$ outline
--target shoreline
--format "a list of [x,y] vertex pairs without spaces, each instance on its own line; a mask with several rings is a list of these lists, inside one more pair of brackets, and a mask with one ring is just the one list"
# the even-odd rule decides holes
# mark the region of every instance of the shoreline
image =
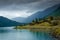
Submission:
[[60,25],[54,26],[39,26],[39,24],[36,28],[36,26],[30,26],[26,27],[28,26],[21,26],[23,27],[18,26],[18,27],[14,29],[29,29],[31,31],[37,31],[42,32],[40,31],[45,32],[46,32],[54,38],[56,38],[58,40],[60,37]]

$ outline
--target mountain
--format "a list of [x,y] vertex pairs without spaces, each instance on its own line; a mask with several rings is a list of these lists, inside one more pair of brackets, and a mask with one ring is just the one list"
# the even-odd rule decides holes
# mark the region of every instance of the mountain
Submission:
[[57,9],[48,15],[43,18],[45,18],[51,16],[56,17],[54,18],[58,17],[59,19],[60,15],[60,5]]
[[[42,11],[39,11],[25,19],[24,18],[21,22],[23,21],[24,23],[28,23],[33,22],[31,21],[37,18],[39,18],[43,19],[43,18],[48,16],[51,15],[56,15],[58,13],[55,12],[53,11],[58,11],[60,9],[58,9],[60,6],[60,4],[57,5],[53,5],[55,6],[48,8],[45,10],[41,12]],[[17,21],[17,19],[15,19],[15,21],[19,22],[21,21]],[[17,18],[20,19],[20,17]],[[53,13],[57,13],[55,14]],[[60,14],[58,14],[58,15],[59,15]]]
[[2,16],[0,16],[0,27],[4,27],[15,26],[19,25],[21,24],[15,21],[13,21],[9,19]]
[[55,11],[48,15],[49,16],[56,16],[54,17],[60,16],[60,7],[58,7]]
[[25,23],[24,22],[27,18],[20,17],[16,17],[16,18],[11,19],[21,23]]

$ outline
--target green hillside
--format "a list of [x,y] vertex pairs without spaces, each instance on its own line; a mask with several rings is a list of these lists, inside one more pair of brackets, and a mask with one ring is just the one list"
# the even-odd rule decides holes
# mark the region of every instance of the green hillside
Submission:
[[46,16],[51,16],[55,17],[60,16],[60,7],[53,12]]
[[50,16],[56,16],[54,17],[59,16],[60,16],[60,8],[59,8],[50,14],[52,15]]

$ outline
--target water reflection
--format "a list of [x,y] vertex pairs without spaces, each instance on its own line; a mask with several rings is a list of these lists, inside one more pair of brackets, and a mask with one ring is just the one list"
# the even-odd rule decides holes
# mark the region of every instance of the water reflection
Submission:
[[55,40],[51,37],[52,36],[47,33],[49,32],[41,31],[38,29],[38,30],[34,29],[30,31],[33,33],[35,39],[36,38],[38,40]]
[[50,34],[49,36],[46,32],[40,31],[34,31],[22,29],[18,30],[13,29],[9,28],[7,29],[0,29],[0,40],[52,40],[54,39],[50,37]]

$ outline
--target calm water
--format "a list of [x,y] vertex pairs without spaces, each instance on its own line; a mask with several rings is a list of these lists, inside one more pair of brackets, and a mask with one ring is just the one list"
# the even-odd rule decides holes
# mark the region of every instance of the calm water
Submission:
[[7,28],[0,28],[0,40],[53,40],[53,38],[49,35],[48,34],[48,33],[36,31],[25,30],[23,29],[24,30],[19,30],[13,29],[9,27]]

